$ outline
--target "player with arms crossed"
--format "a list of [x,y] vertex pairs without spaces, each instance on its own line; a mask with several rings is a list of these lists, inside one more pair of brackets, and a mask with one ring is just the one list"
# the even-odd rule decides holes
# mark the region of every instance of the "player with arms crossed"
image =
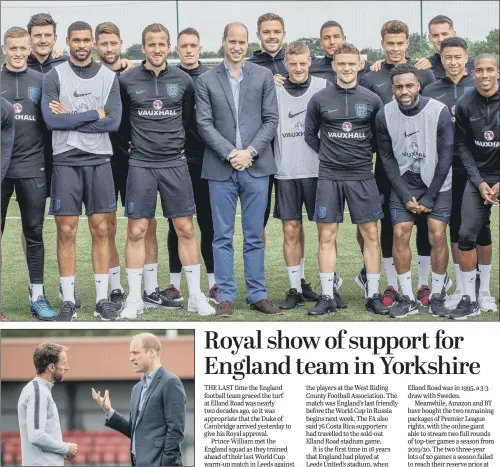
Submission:
[[387,309],[382,302],[382,295],[378,293],[381,262],[381,255],[376,222],[383,217],[381,203],[372,169],[372,155],[375,150],[374,122],[376,114],[382,107],[381,98],[357,84],[357,74],[360,64],[359,50],[351,44],[345,43],[335,51],[334,64],[337,80],[336,84],[315,94],[308,104],[305,126],[305,139],[308,145],[319,154],[320,164],[315,206],[315,218],[319,233],[318,259],[322,286],[322,293],[315,307],[309,310],[308,315],[321,315],[338,309],[334,296],[334,273],[337,253],[336,242],[339,224],[343,222],[345,200],[348,204],[352,223],[357,224],[364,239],[363,255],[367,271],[367,285],[365,291],[367,311],[379,314],[387,314]]
[[121,317],[133,319],[147,307],[156,306],[168,309],[181,307],[183,303],[168,298],[157,289],[153,297],[147,295],[147,290],[141,295],[141,286],[145,257],[145,238],[149,222],[155,215],[157,196],[159,191],[164,217],[172,219],[179,240],[179,256],[186,274],[189,292],[188,310],[203,315],[214,315],[215,311],[209,304],[207,298],[200,290],[200,258],[198,246],[194,232],[193,217],[196,207],[184,149],[186,128],[190,126],[194,110],[194,88],[192,79],[184,72],[167,64],[167,56],[170,51],[169,31],[162,24],[154,23],[144,29],[142,35],[142,50],[146,57],[142,64],[120,77],[120,87],[124,111],[121,132],[125,141],[131,141],[130,165],[128,174],[125,213],[128,218],[127,240],[125,253],[129,291]]
[[446,239],[446,227],[449,220],[451,208],[451,167],[453,156],[453,125],[448,108],[439,101],[419,96],[421,85],[418,71],[415,66],[407,63],[393,68],[390,73],[395,100],[387,104],[379,113],[376,120],[378,145],[380,157],[393,188],[390,199],[390,209],[394,232],[393,255],[401,289],[403,294],[390,310],[390,317],[402,318],[419,312],[419,306],[412,291],[411,272],[411,250],[409,244],[413,225],[418,222],[427,222],[430,242],[432,249],[431,261],[432,267],[432,286],[429,310],[434,316],[446,316],[447,312],[444,306],[445,294],[446,271],[448,260],[448,251]]
[[480,287],[476,303],[475,296],[475,284],[477,259],[476,248],[477,240],[484,226],[489,224],[492,203],[498,206],[500,169],[499,158],[500,139],[499,86],[498,82],[499,76],[498,59],[489,54],[482,54],[474,60],[474,76],[477,88],[465,94],[459,100],[456,107],[456,124],[455,146],[467,171],[468,179],[463,196],[459,237],[459,258],[463,287],[463,296],[456,309],[449,317],[453,319],[465,319],[469,316],[479,315],[481,311],[497,311],[495,300],[489,293],[492,251],[479,258]]
[[70,60],[56,67],[43,77],[42,112],[47,127],[52,130],[53,160],[54,166],[52,178],[50,214],[54,215],[56,220],[58,241],[57,247],[62,301],[57,321],[71,321],[76,314],[74,288],[76,265],[76,235],[83,202],[85,206],[92,240],[92,259],[96,292],[96,306],[94,314],[104,320],[115,320],[121,305],[108,301],[109,265],[109,231],[116,204],[110,161],[112,150],[109,133],[117,130],[120,124],[122,108],[120,98],[118,81],[114,73],[91,58],[93,40],[91,27],[87,23],[79,21],[69,25],[66,42],[70,49]]
[[22,466],[63,466],[65,460],[72,461],[78,453],[78,445],[74,443],[63,442],[61,427],[57,407],[52,395],[52,390],[55,383],[61,383],[66,373],[69,369],[66,347],[53,343],[44,343],[37,347],[33,355],[33,361],[37,376],[23,388],[19,398],[17,408],[21,441],[22,461]]

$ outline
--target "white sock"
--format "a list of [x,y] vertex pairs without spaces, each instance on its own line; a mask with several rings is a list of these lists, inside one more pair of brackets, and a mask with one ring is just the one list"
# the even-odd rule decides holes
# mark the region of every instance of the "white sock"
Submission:
[[143,268],[128,268],[126,269],[129,292],[128,296],[132,299],[142,299],[141,293],[141,289],[143,272]]
[[144,271],[144,285],[147,296],[151,294],[160,286],[158,286],[157,263],[151,264],[145,264],[143,269]]
[[109,281],[110,289],[113,290],[119,289],[122,292],[124,292],[124,289],[121,284],[121,270],[120,266],[118,266],[109,269]]
[[380,274],[371,274],[367,273],[366,275],[368,284],[368,290],[365,294],[365,298],[370,298],[374,296],[372,295],[379,293],[379,286]]
[[300,278],[305,280],[305,259],[303,256],[300,261]]
[[418,259],[418,289],[423,285],[428,285],[431,261],[430,256],[420,256],[419,254]]
[[44,284],[30,284],[31,298],[31,303],[36,302],[39,296],[44,296],[43,285]]
[[297,292],[301,293],[302,291],[301,284],[300,269],[300,265],[296,265],[298,266],[287,267],[288,275],[290,283],[290,287],[297,290]]
[[207,273],[208,282],[209,286],[209,290],[210,289],[214,286],[216,282],[215,283],[215,278],[214,273]]
[[334,297],[333,291],[334,287],[333,283],[334,277],[334,272],[330,272],[332,273],[320,273],[320,279],[322,287],[322,295],[327,295],[332,298]]
[[412,271],[408,271],[408,272],[397,276],[398,278],[401,289],[401,294],[403,295],[407,295],[410,299],[411,300],[415,300],[414,294],[412,289],[411,272]]
[[462,271],[462,280],[464,289],[462,294],[470,296],[471,302],[476,302],[475,283],[477,270],[473,269],[472,271],[466,272]]
[[181,273],[170,273],[170,283],[174,285],[177,290],[180,290],[181,277]]
[[75,303],[74,294],[74,288],[75,276],[68,276],[64,277],[60,277],[60,283],[62,291],[62,295],[63,295],[62,301],[69,301]]
[[461,272],[459,264],[454,264],[455,276],[456,287],[455,290],[455,294],[461,294],[463,291],[462,272]]
[[188,286],[189,297],[193,297],[198,295],[201,293],[200,282],[200,264],[195,265],[191,265],[183,267],[185,273]]
[[109,272],[108,274],[94,274],[95,281],[96,295],[96,303],[103,299],[108,299]]
[[480,275],[480,284],[479,293],[486,291],[490,294],[490,280],[491,268],[491,264],[487,265],[485,265],[479,264],[478,267]]
[[388,286],[392,286],[397,292],[398,290],[398,284],[397,277],[398,277],[395,266],[394,267],[394,262],[392,257],[388,258],[382,258],[384,268],[387,279],[387,282]]
[[431,292],[431,296],[432,298],[432,294],[440,294],[443,292],[444,288],[444,284],[446,276],[446,272],[445,274],[439,274],[432,272],[432,281]]

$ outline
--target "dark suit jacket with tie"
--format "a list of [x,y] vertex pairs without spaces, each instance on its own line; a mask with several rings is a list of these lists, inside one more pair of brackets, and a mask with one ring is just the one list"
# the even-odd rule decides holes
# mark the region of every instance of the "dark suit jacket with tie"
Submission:
[[[203,162],[202,177],[209,180],[222,181],[226,180],[231,176],[233,169],[227,158],[236,145],[236,109],[229,79],[223,62],[216,67],[202,74],[197,80],[196,105],[196,113],[199,133],[206,144]],[[259,157],[247,170],[252,176],[259,177],[266,176],[276,173],[276,167],[270,142],[276,134],[279,117],[275,86],[271,71],[261,66],[246,61],[242,69],[243,79],[240,84],[238,107],[238,116],[240,133],[243,149],[252,146],[257,152]]]
[[128,420],[115,411],[111,417],[106,421],[105,425],[118,431],[132,439],[132,434],[135,429],[135,446],[136,464],[143,466],[182,466],[180,444],[184,437],[184,431],[186,407],[186,397],[184,388],[179,378],[173,374],[160,367],[154,376],[153,380],[143,397],[142,409],[139,414],[139,405],[142,388],[142,384],[140,381],[133,387],[131,396],[130,415]]

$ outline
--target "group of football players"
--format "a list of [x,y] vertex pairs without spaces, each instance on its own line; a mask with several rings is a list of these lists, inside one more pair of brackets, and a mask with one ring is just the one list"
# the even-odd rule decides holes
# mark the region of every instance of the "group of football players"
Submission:
[[[326,21],[319,31],[325,57],[313,58],[306,43],[294,40],[284,50],[285,20],[272,12],[258,17],[257,35],[262,47],[247,59],[273,72],[279,118],[272,148],[277,171],[270,179],[264,229],[270,215],[274,189],[274,217],[282,221],[284,254],[291,288],[277,308],[269,302],[261,311],[272,316],[314,300],[309,316],[322,315],[347,306],[338,293],[343,281],[335,269],[338,254],[337,235],[347,201],[351,222],[357,225],[357,238],[365,264],[354,282],[363,290],[367,312],[401,318],[427,307],[433,316],[462,319],[498,309],[490,290],[492,243],[490,224],[491,205],[498,205],[500,168],[498,58],[488,54],[469,58],[466,41],[456,35],[451,18],[441,15],[428,22],[429,38],[436,52],[430,57],[411,61],[406,54],[409,44],[409,28],[403,21],[388,21],[381,27],[381,45],[386,58],[373,63],[363,59],[338,22]],[[101,23],[93,30],[86,22],[74,22],[67,31],[68,58],[55,51],[56,23],[49,14],[39,13],[31,18],[27,28],[13,27],[4,33],[3,48],[6,62],[2,70],[2,162],[1,209],[3,233],[10,199],[15,191],[22,219],[22,240],[28,267],[31,316],[44,321],[72,321],[82,303],[75,290],[76,236],[83,203],[88,217],[96,293],[95,316],[105,320],[134,319],[148,307],[175,309],[182,307],[181,272],[184,267],[189,291],[188,310],[203,315],[221,314],[209,302],[220,303],[212,246],[214,234],[208,182],[201,176],[206,143],[197,131],[195,102],[198,76],[210,70],[200,63],[200,36],[195,28],[186,28],[177,35],[178,67],[167,65],[171,36],[162,24],[147,25],[142,35],[143,64],[137,66],[120,57],[122,42],[119,28],[111,22]],[[43,223],[47,196],[56,222],[61,306],[54,310],[45,296]],[[321,294],[316,294],[306,279],[304,267],[305,243],[302,209],[318,227]],[[158,285],[158,248],[155,213],[158,193],[169,225],[168,244],[171,283],[163,290]],[[128,221],[125,255],[128,293],[121,284],[120,256],[116,247],[117,203],[120,196]],[[418,288],[412,291],[410,238],[414,224],[417,228]],[[449,295],[447,228],[448,223],[455,277],[455,292]],[[200,250],[208,273],[208,297],[200,288]],[[379,285],[382,264],[387,278],[387,288],[380,294]],[[201,230],[200,248],[194,232],[193,214]],[[223,44],[229,39],[233,25],[226,26]],[[101,60],[95,61],[90,57],[94,46]]]

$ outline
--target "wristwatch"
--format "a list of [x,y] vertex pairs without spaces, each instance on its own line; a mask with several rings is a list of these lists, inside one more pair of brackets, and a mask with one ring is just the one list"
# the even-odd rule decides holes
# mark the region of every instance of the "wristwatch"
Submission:
[[259,155],[257,152],[254,147],[249,146],[248,149],[250,152],[254,161],[258,159]]

